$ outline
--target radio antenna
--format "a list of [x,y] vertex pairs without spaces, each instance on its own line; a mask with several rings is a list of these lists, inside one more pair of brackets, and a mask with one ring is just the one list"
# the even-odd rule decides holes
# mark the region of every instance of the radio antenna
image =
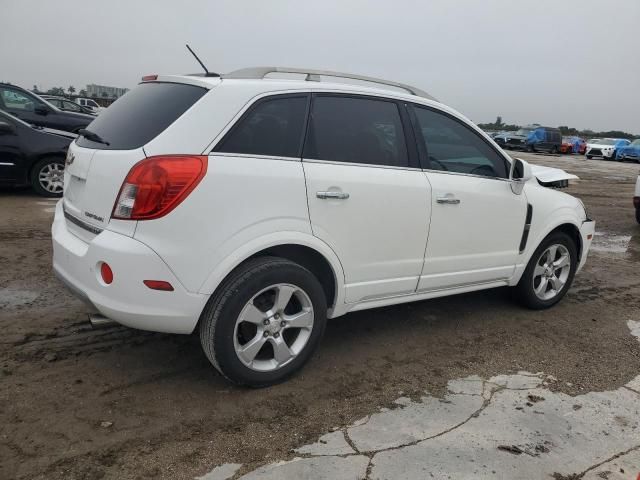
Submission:
[[188,44],[186,44],[186,46],[189,51],[201,66],[205,72],[205,76],[208,77],[219,77],[220,75],[218,74],[213,72],[209,72],[207,68],[204,64]]

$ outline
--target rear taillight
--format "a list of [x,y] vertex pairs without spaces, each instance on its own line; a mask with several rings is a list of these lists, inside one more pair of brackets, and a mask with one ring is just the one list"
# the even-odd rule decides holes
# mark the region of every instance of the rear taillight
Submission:
[[170,155],[150,157],[136,164],[129,172],[121,188],[112,213],[112,218],[116,219],[133,220],[155,219],[166,215],[182,202],[191,192],[205,175],[207,170],[207,156]]

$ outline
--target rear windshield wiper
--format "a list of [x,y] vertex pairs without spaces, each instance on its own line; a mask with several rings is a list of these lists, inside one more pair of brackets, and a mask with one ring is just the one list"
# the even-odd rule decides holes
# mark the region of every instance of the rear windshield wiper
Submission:
[[79,135],[83,136],[89,140],[109,146],[110,144],[99,136],[98,134],[87,129],[80,129],[78,132]]

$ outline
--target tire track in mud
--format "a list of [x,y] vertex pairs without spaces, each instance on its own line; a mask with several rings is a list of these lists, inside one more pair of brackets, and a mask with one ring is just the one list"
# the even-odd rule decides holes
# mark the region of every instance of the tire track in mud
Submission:
[[129,329],[125,327],[117,326],[95,329],[89,325],[81,326],[77,323],[56,330],[50,333],[42,334],[29,333],[20,338],[10,342],[9,356],[18,361],[40,360],[44,359],[48,361],[59,360],[75,356],[81,356],[123,347],[137,346],[159,338],[164,338],[162,334]]

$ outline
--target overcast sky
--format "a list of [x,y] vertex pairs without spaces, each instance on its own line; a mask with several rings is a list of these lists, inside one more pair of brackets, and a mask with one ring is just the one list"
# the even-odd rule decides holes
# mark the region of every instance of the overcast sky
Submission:
[[281,0],[180,1],[168,0],[0,0],[0,78],[30,89],[34,84],[43,90],[55,86],[83,88],[88,83],[133,87],[144,73],[191,73],[200,69],[183,45],[189,42],[211,70],[225,72],[246,66],[275,65],[346,71],[390,79],[418,86],[477,122],[493,121],[500,114],[506,123],[564,125],[597,130],[621,129],[640,134],[640,0],[425,0],[421,1]]

